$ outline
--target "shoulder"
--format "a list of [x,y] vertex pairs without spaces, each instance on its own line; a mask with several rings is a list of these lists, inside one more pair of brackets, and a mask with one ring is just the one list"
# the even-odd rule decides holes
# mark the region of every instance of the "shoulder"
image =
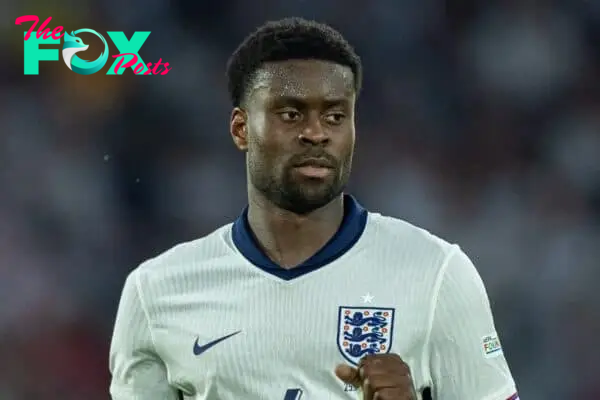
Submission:
[[407,255],[411,258],[420,258],[422,261],[429,260],[437,264],[441,264],[455,253],[460,250],[458,246],[438,236],[423,228],[419,227],[401,219],[383,215],[376,213],[370,213],[368,226],[371,240],[378,246],[394,249],[395,252]]
[[460,249],[458,245],[452,243],[420,227],[414,225],[404,220],[375,213],[370,213],[362,244],[365,256],[372,267],[377,269],[379,274],[385,277],[390,285],[405,285],[409,284],[419,293],[426,298],[434,295],[435,289],[446,270],[449,262]]
[[200,238],[177,244],[165,251],[143,262],[131,272],[130,276],[135,278],[143,288],[159,284],[163,286],[169,280],[184,280],[196,271],[204,269],[208,266],[220,264],[221,260],[236,255],[230,244],[231,224],[227,224]]
[[477,295],[485,292],[482,280],[477,269],[469,257],[458,244],[449,242],[424,229],[400,219],[384,216],[374,213],[371,218],[374,229],[372,230],[374,237],[377,237],[376,246],[383,246],[402,259],[422,276],[429,276],[435,290],[439,290],[442,283],[447,290],[461,291],[468,290]]

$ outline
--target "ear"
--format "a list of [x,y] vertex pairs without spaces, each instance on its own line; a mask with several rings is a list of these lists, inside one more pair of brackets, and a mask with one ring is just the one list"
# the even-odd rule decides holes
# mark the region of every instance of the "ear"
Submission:
[[235,144],[238,149],[242,151],[246,151],[248,147],[247,132],[247,113],[239,107],[235,107],[231,113],[230,128],[230,133]]

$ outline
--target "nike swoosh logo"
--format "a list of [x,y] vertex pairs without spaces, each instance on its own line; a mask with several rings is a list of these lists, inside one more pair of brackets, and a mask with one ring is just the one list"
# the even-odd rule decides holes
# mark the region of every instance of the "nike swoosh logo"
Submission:
[[198,342],[199,338],[197,338],[194,344],[193,351],[194,355],[198,356],[210,349],[210,348],[223,341],[231,337],[240,333],[242,331],[239,331],[232,333],[214,340],[201,346],[200,346]]

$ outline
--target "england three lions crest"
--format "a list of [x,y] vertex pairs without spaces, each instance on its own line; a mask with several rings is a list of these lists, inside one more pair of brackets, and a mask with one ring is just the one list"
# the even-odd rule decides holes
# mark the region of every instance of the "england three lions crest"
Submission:
[[358,365],[359,360],[367,355],[389,353],[391,349],[394,318],[395,309],[391,308],[379,308],[347,307],[341,306],[339,309],[337,340],[338,347],[344,358],[354,365]]

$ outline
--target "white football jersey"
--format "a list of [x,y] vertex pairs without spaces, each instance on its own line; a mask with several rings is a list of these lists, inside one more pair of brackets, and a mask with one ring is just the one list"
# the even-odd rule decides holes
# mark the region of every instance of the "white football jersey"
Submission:
[[516,389],[500,345],[484,286],[473,264],[460,249],[404,221],[367,212],[351,196],[346,196],[346,215],[339,231],[325,247],[304,264],[291,270],[285,270],[272,263],[258,247],[248,226],[246,211],[238,220],[200,239],[179,245],[139,266],[127,278],[118,310],[110,352],[111,392],[113,400],[169,400],[174,399],[219,400],[288,400],[361,399],[361,392],[342,383],[334,374],[335,366],[343,362],[354,366],[366,354],[396,353],[408,364],[417,390],[430,389],[434,400],[517,400]]

